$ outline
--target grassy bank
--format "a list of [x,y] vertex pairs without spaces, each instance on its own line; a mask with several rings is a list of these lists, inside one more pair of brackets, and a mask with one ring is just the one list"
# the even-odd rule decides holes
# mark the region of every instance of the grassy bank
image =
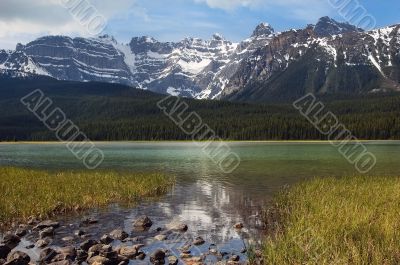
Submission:
[[113,171],[61,171],[51,172],[40,170],[32,170],[9,167],[0,167],[0,223],[5,223],[17,219],[25,219],[31,215],[40,216],[44,218],[56,213],[80,209],[85,209],[102,206],[115,202],[134,202],[141,198],[159,195],[167,191],[173,183],[174,179],[160,174],[141,174],[121,173]]
[[265,241],[264,256],[267,264],[338,264],[374,264],[379,265],[400,263],[400,178],[382,177],[351,177],[337,179],[333,178],[317,179],[303,183],[284,192],[278,197],[275,210],[269,213],[268,220],[269,228],[275,223],[274,236]]

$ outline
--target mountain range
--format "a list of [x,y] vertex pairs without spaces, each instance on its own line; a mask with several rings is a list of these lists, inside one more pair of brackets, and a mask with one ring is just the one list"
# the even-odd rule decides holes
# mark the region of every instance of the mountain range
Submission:
[[107,35],[95,38],[72,38],[65,36],[45,36],[24,45],[18,44],[15,50],[0,50],[0,73],[11,76],[21,76],[44,75],[60,80],[75,81],[95,81],[127,85],[159,93],[199,99],[223,99],[239,101],[254,101],[259,102],[292,99],[310,92],[326,95],[333,94],[364,94],[400,91],[400,24],[366,32],[350,24],[338,22],[328,17],[323,17],[314,25],[308,25],[303,29],[276,32],[267,22],[259,24],[249,38],[239,43],[235,43],[225,39],[219,34],[214,34],[210,40],[187,38],[179,42],[161,42],[151,37],[133,37],[129,44],[121,44],[112,37]]

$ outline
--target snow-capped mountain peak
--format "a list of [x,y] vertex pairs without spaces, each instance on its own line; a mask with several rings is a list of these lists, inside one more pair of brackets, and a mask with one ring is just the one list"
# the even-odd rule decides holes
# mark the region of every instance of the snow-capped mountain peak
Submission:
[[314,28],[315,33],[320,37],[326,37],[351,32],[362,32],[363,30],[355,26],[348,23],[338,22],[335,20],[327,16],[320,18]]
[[273,34],[275,32],[272,26],[268,23],[262,22],[264,23],[259,24],[253,32],[251,36],[252,37],[269,36]]
[[218,33],[214,33],[212,37],[212,41],[213,40],[221,41],[225,39],[223,37],[222,34]]

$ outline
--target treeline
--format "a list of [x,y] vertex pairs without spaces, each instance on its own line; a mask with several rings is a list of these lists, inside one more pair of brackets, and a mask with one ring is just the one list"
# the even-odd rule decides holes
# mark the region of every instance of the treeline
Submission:
[[[31,80],[19,80],[3,78],[0,82],[0,140],[5,141],[33,141],[56,140],[54,132],[49,131],[41,122],[20,103],[20,98],[35,89],[39,88],[54,101],[54,105],[61,108],[72,121],[92,140],[190,140],[191,136],[186,134],[177,126],[157,107],[157,103],[164,96],[123,86],[110,84],[65,82],[46,79]],[[205,123],[220,137],[227,140],[321,140],[325,139],[290,103],[262,105],[216,101],[202,101],[185,99],[190,111],[198,113]],[[326,109],[336,114],[341,122],[360,139],[400,139],[400,95],[372,95],[348,99],[343,96],[339,99],[326,98],[321,100],[327,102]]]

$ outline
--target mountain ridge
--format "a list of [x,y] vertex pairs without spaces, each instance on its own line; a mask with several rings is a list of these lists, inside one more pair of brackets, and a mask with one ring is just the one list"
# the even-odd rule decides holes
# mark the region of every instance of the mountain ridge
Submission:
[[[330,87],[344,82],[347,87],[348,80],[337,80],[333,77],[337,72],[314,74],[322,69],[317,69],[310,62],[319,61],[318,65],[325,68],[360,65],[351,69],[356,75],[365,76],[359,72],[366,70],[369,74],[380,72],[374,79],[375,85],[368,84],[366,93],[382,90],[397,90],[400,82],[399,64],[400,58],[399,51],[400,41],[398,25],[393,26],[392,32],[388,32],[389,27],[366,32],[347,23],[338,22],[328,17],[323,17],[314,25],[309,25],[303,29],[275,32],[271,25],[265,22],[258,25],[248,39],[235,43],[225,39],[219,34],[214,34],[208,41],[197,38],[186,38],[178,42],[161,42],[149,36],[135,37],[127,44],[121,44],[112,37],[106,35],[95,38],[73,38],[65,36],[44,36],[24,45],[18,44],[15,51],[0,50],[0,71],[22,75],[32,74],[47,75],[60,80],[81,81],[95,81],[124,84],[159,93],[199,99],[210,99],[251,100],[255,97],[262,100],[272,99],[280,94],[285,95],[296,89],[293,84],[277,85],[275,80],[284,83],[279,76],[291,79],[303,79],[307,84],[297,91],[301,94],[308,90],[319,93],[332,93],[339,89]],[[301,64],[307,53],[309,57],[307,64],[308,74],[304,74],[303,69],[293,69],[296,64]],[[360,91],[359,86],[350,85],[349,91],[356,94]],[[358,49],[369,51],[360,56]],[[306,78],[310,73],[317,76],[313,79]],[[360,85],[366,85],[362,76]],[[294,73],[290,75],[286,73],[288,69]],[[245,95],[258,95],[249,98]]]
[[323,94],[336,93],[372,93],[394,91],[400,91],[400,25],[395,25],[367,32],[352,32],[320,38],[313,36],[314,32],[312,26],[300,31],[286,32],[270,43],[267,49],[259,50],[258,60],[251,60],[243,61],[239,69],[227,88],[228,93],[222,96],[226,99],[244,101],[258,101],[273,100],[279,97],[294,99],[307,93]]

